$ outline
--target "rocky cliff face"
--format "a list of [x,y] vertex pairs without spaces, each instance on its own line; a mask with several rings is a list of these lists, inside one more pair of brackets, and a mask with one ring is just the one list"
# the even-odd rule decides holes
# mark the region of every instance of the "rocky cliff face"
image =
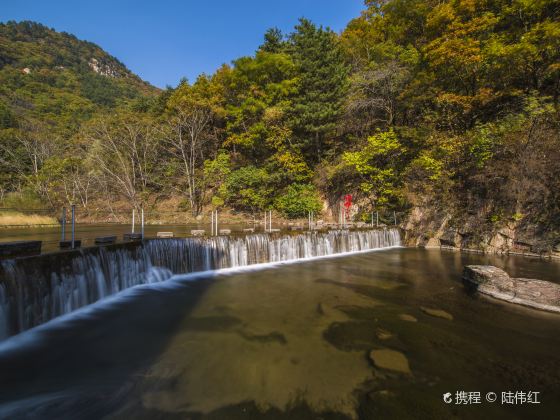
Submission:
[[529,223],[522,220],[493,223],[486,220],[478,214],[456,215],[446,211],[420,207],[414,207],[403,227],[405,231],[405,243],[410,246],[439,247],[448,247],[478,250],[491,253],[531,253],[560,257],[560,234],[548,230],[536,224]]
[[95,58],[91,58],[88,63],[89,67],[96,73],[104,76],[111,77],[121,77],[120,72],[115,68],[105,62],[101,62]]

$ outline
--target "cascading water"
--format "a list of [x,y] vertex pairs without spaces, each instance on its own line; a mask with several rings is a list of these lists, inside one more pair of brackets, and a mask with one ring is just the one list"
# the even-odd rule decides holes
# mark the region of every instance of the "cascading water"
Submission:
[[261,263],[295,260],[330,255],[347,252],[352,252],[396,246],[400,245],[400,235],[398,229],[387,229],[385,230],[357,231],[331,231],[324,233],[317,232],[294,235],[281,235],[277,236],[264,234],[249,235],[244,237],[215,237],[203,239],[183,239],[151,240],[145,246],[146,251],[150,256],[152,265],[166,267],[176,273],[185,273],[206,270],[244,266]]
[[28,329],[64,314],[68,313],[108,296],[135,285],[159,281],[169,278],[172,274],[168,270],[152,266],[149,257],[142,246],[134,245],[124,245],[108,249],[101,247],[70,252],[4,261],[0,262],[0,339]]
[[398,229],[383,229],[385,230],[312,232],[293,235],[276,235],[258,234],[241,237],[224,237],[148,240],[143,244],[127,244],[87,249],[77,251],[4,261],[0,262],[0,340],[43,323],[125,289],[137,285],[166,280],[174,273],[189,273],[199,271],[244,266],[261,263],[294,260],[401,245]]
[[9,310],[9,303],[6,297],[5,288],[3,284],[0,284],[0,340],[8,335],[9,331],[8,320],[8,315],[7,311]]

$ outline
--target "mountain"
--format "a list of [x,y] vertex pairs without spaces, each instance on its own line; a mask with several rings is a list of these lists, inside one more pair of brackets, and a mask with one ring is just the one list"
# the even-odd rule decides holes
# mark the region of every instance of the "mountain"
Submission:
[[16,22],[10,21],[6,23],[0,23],[0,128],[5,128],[21,118],[34,119],[63,130],[75,129],[81,121],[88,119],[97,112],[114,108],[123,103],[138,98],[157,94],[160,90],[142,80],[117,59],[93,43],[81,40],[70,34],[56,31],[41,24],[29,21]]

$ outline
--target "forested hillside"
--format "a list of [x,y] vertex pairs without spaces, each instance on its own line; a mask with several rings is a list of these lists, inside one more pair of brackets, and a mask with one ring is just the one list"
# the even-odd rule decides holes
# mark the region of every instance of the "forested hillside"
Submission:
[[75,201],[86,214],[100,208],[127,209],[131,206],[191,212],[194,217],[210,206],[250,214],[270,208],[289,218],[303,216],[310,210],[332,218],[344,194],[353,194],[357,203],[356,220],[369,220],[371,210],[396,211],[406,214],[411,241],[495,248],[522,246],[544,249],[555,246],[560,228],[560,133],[558,107],[560,88],[560,8],[557,1],[493,0],[395,0],[365,3],[365,10],[340,35],[302,18],[288,35],[271,28],[253,56],[240,58],[213,73],[157,94],[97,47],[31,23],[0,25],[0,108],[2,189],[5,201],[29,195],[52,207]]
[[49,184],[38,179],[45,176],[50,168],[60,164],[67,156],[74,156],[70,146],[72,137],[80,130],[81,124],[98,114],[111,111],[135,98],[157,94],[158,90],[131,73],[124,65],[93,43],[79,40],[72,35],[55,31],[37,23],[25,21],[0,23],[0,197],[11,191],[24,192],[28,196],[49,205],[54,205],[48,194]]

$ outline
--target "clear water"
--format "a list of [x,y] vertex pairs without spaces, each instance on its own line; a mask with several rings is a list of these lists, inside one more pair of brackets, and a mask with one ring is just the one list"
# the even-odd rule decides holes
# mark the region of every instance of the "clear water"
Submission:
[[[281,419],[377,418],[404,419],[557,418],[560,406],[560,316],[536,311],[466,294],[460,281],[463,264],[489,262],[506,268],[511,275],[557,280],[560,268],[558,263],[514,257],[505,258],[415,249],[390,249],[251,270],[215,273],[194,278],[177,276],[167,282],[132,289],[114,299],[6,341],[0,348],[0,418]],[[515,407],[486,402],[471,406],[446,405],[441,395],[462,390],[479,392],[538,391],[541,404]],[[368,356],[371,349],[390,349],[402,353],[409,362],[410,375],[374,367]],[[444,310],[453,316],[453,320],[429,316],[420,307]],[[418,322],[402,320],[402,314],[414,317]]]

